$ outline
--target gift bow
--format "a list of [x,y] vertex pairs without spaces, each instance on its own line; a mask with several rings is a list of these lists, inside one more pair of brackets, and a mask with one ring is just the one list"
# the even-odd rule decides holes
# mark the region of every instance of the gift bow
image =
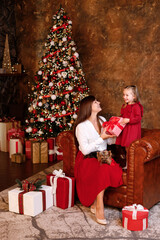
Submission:
[[107,121],[103,123],[102,127],[103,125],[103,127],[107,127],[107,130],[113,130],[116,124],[122,131],[124,127],[124,126],[119,123],[120,118],[118,117],[113,117],[115,118],[111,118],[107,123]]
[[59,177],[63,177],[61,178],[65,177],[65,172],[64,174],[62,169],[59,169],[59,172],[58,170],[54,170],[53,173],[55,175],[53,183],[51,183],[52,187],[52,193],[55,194],[56,193],[57,185],[57,178]]
[[36,190],[36,186],[34,185],[35,184],[26,180],[25,179],[22,183],[22,190],[26,191],[24,192],[35,191]]
[[58,147],[56,146],[55,145],[54,149],[50,149],[49,151],[49,155],[55,154],[59,155],[63,155],[63,153],[58,151]]
[[124,210],[133,211],[132,215],[132,219],[135,220],[137,219],[137,211],[149,212],[148,211],[148,209],[144,209],[144,207],[143,206],[139,204],[137,205],[138,204],[134,204],[130,206],[126,206],[123,208]]

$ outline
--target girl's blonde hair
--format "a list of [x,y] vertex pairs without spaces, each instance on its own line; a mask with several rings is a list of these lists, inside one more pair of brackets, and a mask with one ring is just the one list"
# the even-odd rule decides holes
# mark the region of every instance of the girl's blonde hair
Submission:
[[134,97],[134,102],[140,102],[140,98],[137,86],[135,85],[129,85],[124,88],[125,89],[130,89],[132,92],[135,98]]

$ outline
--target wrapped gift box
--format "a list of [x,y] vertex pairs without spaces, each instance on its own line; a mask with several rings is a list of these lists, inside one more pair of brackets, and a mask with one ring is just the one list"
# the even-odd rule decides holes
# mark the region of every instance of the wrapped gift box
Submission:
[[20,121],[7,121],[7,120],[6,118],[6,122],[0,122],[0,151],[8,152],[9,151],[8,136],[8,131],[14,127],[19,126],[20,126]]
[[0,122],[0,151],[8,152],[9,149],[7,137],[8,130],[12,128],[12,122]]
[[18,138],[12,139],[11,137],[9,147],[9,156],[11,159],[12,154],[19,153],[23,153],[23,147],[22,140]]
[[55,138],[49,138],[47,139],[48,145],[48,161],[50,162],[54,162],[56,159],[55,144]]
[[21,163],[25,162],[26,158],[24,154],[18,153],[14,153],[16,154],[12,154],[11,157],[11,162],[20,163]]
[[31,148],[31,141],[33,140],[25,140],[25,151],[26,159],[30,159],[31,160],[32,159]]
[[47,185],[52,186],[53,188],[53,205],[63,209],[74,206],[75,185],[75,178],[73,177],[68,177],[63,173],[61,169],[59,171],[55,170],[54,171],[53,173],[47,175]]
[[123,118],[119,117],[116,117],[114,116],[110,118],[109,121],[104,122],[102,126],[106,128],[106,132],[112,135],[116,135],[118,137],[124,128],[125,126],[125,124],[121,124],[121,122]]
[[122,223],[123,227],[129,230],[134,231],[141,231],[147,228],[148,226],[148,217],[149,211],[141,205],[132,204],[134,205],[130,206],[127,206],[122,209]]
[[57,157],[57,161],[59,161],[63,160],[63,151],[59,148],[57,148],[56,153]]
[[37,163],[48,163],[48,142],[46,141],[31,141],[31,151],[32,161],[34,164]]
[[33,217],[37,215],[52,206],[53,206],[53,200],[52,187],[44,185],[42,185],[42,188],[38,191],[33,191],[25,192],[19,188],[15,188],[15,189],[9,191],[8,193],[9,211],[26,215],[33,216]]
[[25,134],[26,133],[19,128],[13,128],[9,130],[8,131],[7,135],[8,137],[8,141],[9,141],[11,140],[9,139],[13,137],[16,138],[14,137],[23,138],[24,140]]

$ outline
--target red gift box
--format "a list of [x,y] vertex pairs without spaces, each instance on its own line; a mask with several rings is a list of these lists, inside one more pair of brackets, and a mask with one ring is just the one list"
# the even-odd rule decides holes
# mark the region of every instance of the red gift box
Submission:
[[149,212],[148,209],[144,208],[142,205],[138,204],[139,205],[134,204],[131,206],[125,206],[122,210],[122,223],[123,227],[129,230],[134,231],[141,231],[147,228],[148,226],[148,216]]
[[63,151],[59,148],[58,147],[56,151],[57,157],[57,161],[59,161],[63,160]]
[[104,122],[102,126],[104,127],[102,128],[106,128],[106,132],[112,135],[116,135],[118,137],[124,128],[125,126],[125,124],[121,124],[121,122],[123,118],[119,117],[114,117],[114,116],[110,118],[109,121]]
[[54,169],[53,173],[47,175],[47,185],[52,186],[53,188],[53,205],[63,209],[65,209],[69,207],[73,207],[74,205],[75,184],[75,178],[73,177],[69,177],[65,176],[65,175],[61,169],[59,171],[55,170]]
[[26,140],[25,143],[25,151],[26,159],[31,159],[32,158],[31,153],[31,140]]
[[47,139],[48,145],[48,161],[51,162],[55,161],[56,159],[55,144],[55,140],[57,139],[53,138],[49,138]]

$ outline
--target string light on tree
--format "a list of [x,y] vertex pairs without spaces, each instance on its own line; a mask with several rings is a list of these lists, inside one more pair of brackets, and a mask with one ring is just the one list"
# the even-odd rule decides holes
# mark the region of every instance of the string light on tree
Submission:
[[89,89],[88,89],[77,50],[76,45],[72,37],[72,22],[61,7],[53,17],[53,26],[51,27],[45,43],[45,47],[46,51],[39,63],[39,69],[36,74],[34,83],[32,87],[32,91],[29,97],[28,115],[26,121],[26,132],[29,137],[39,137],[46,138],[52,136],[57,136],[58,133],[65,130],[71,130],[77,117],[77,114],[79,107],[80,100],[89,94]]

